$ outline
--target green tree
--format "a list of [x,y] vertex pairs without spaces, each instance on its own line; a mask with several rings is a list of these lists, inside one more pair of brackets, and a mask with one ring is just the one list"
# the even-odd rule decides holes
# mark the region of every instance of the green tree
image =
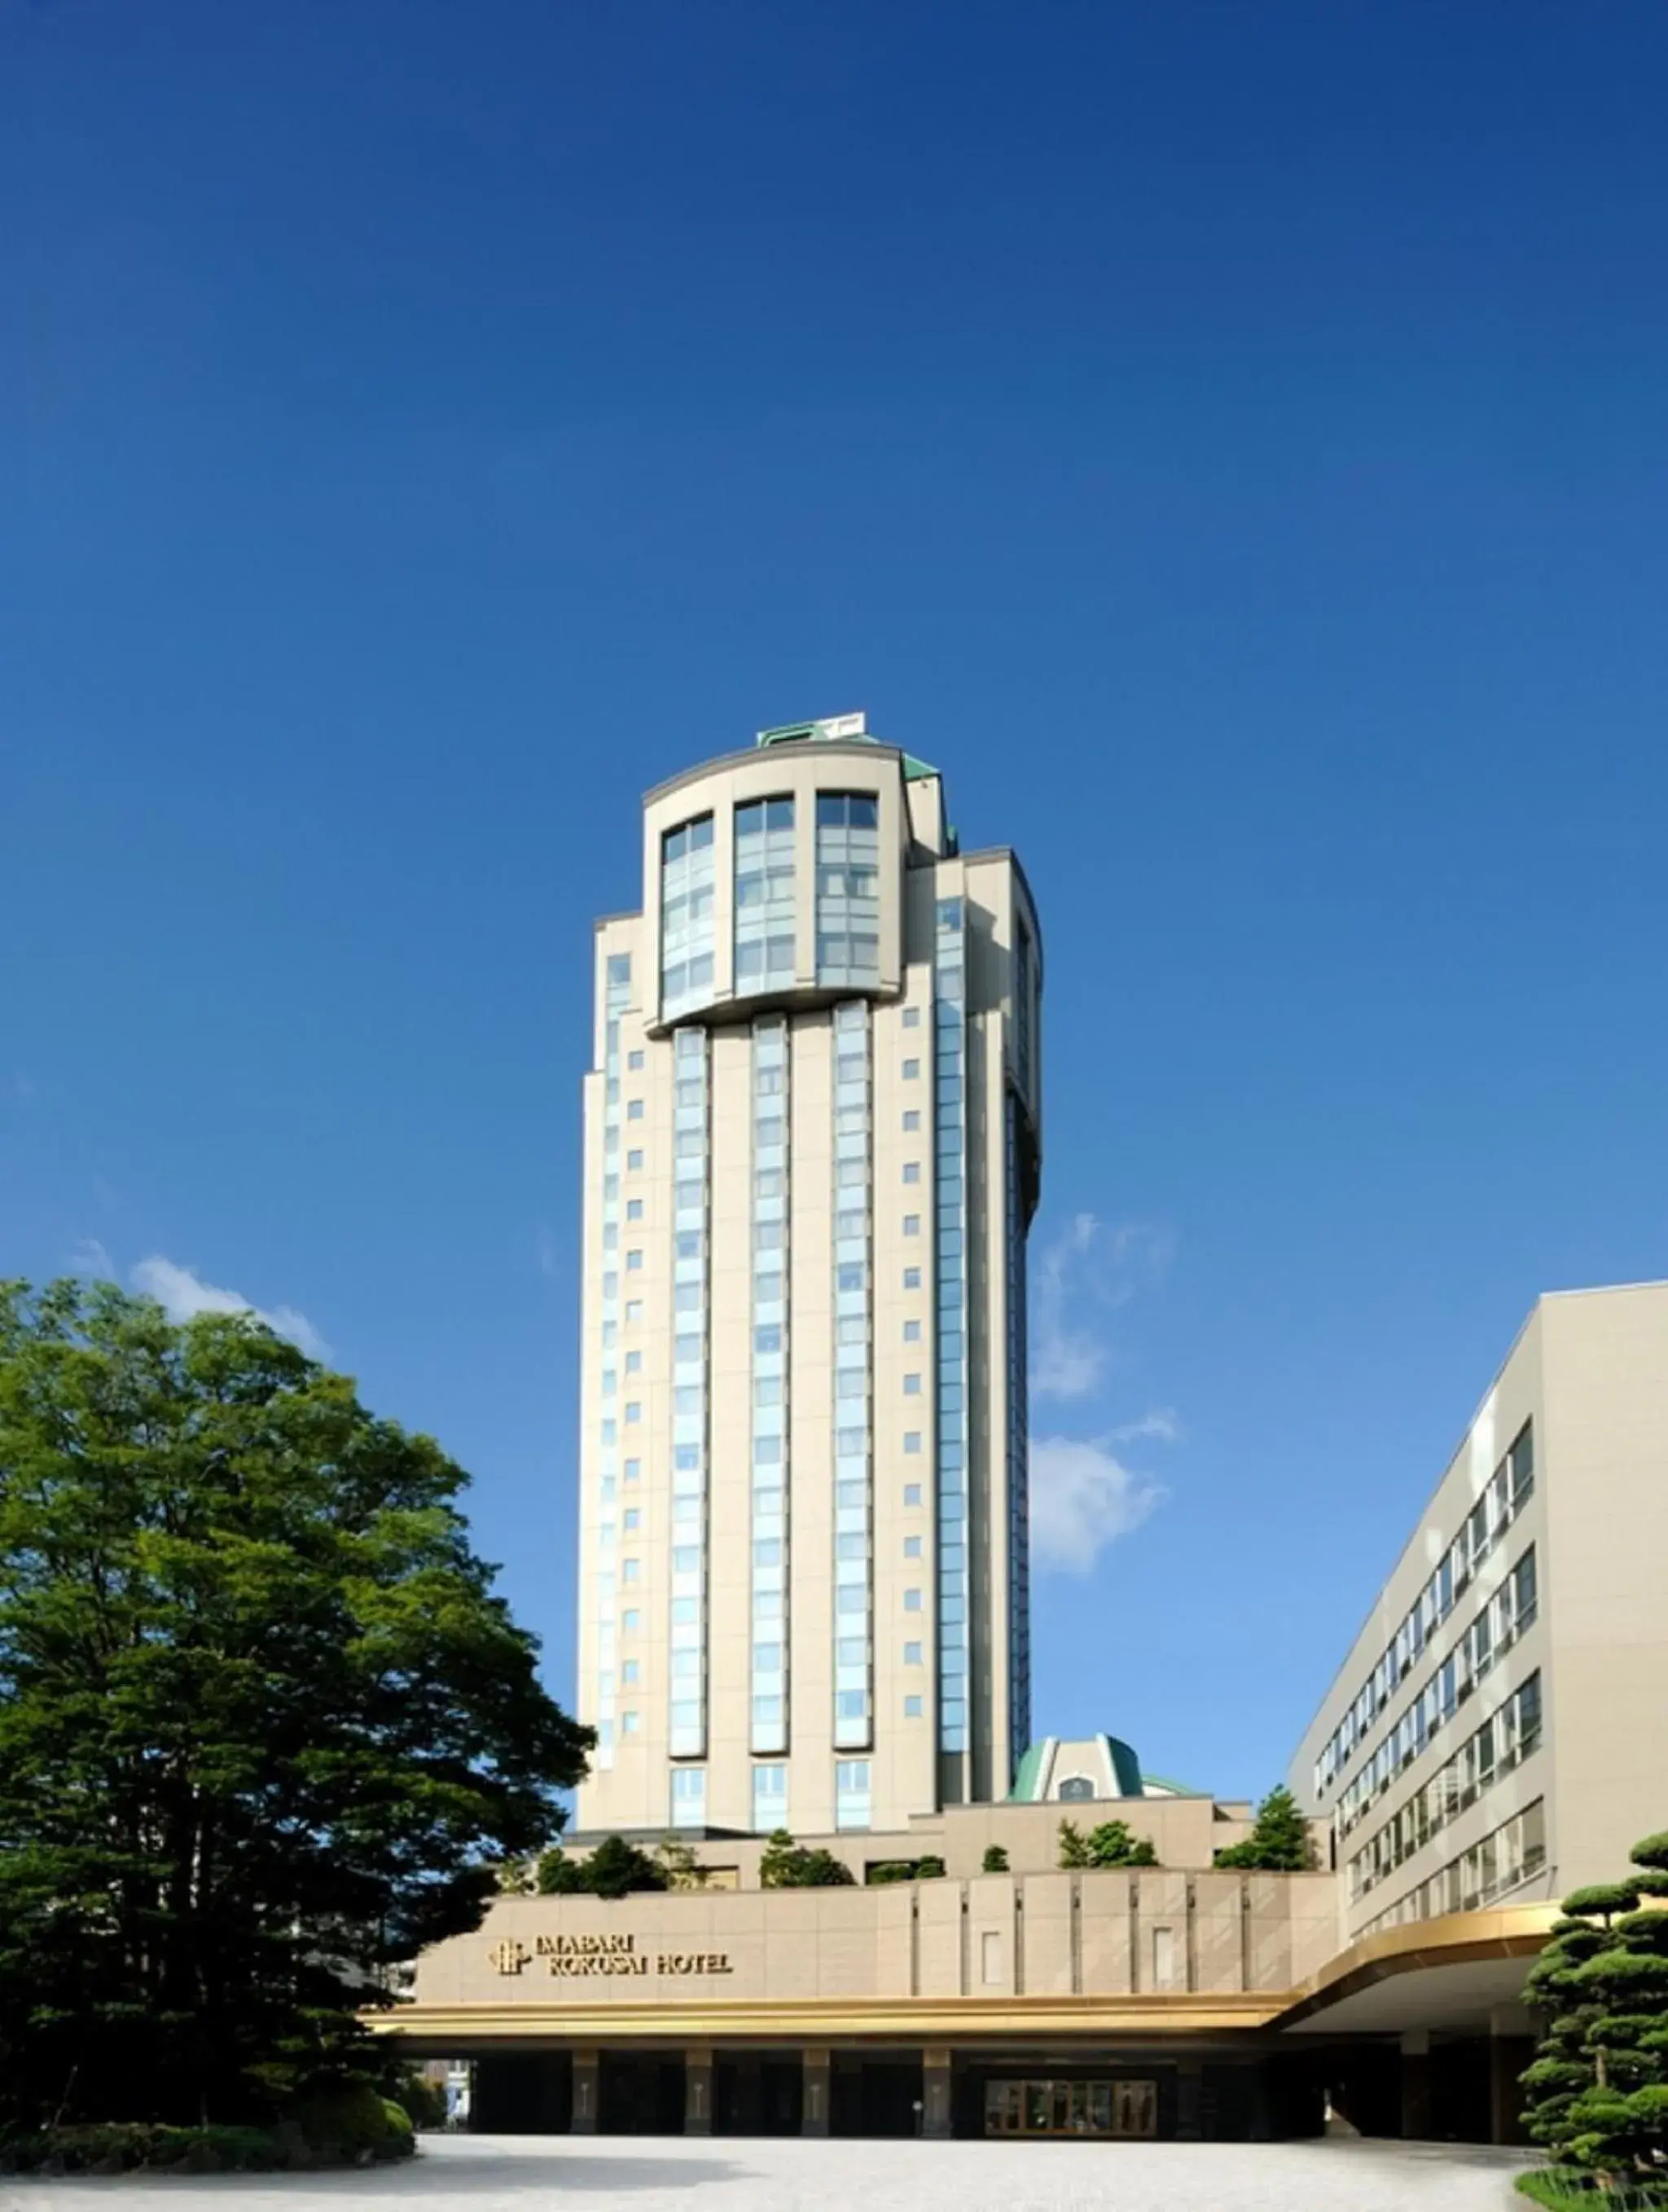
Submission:
[[1260,1802],[1250,1837],[1214,1854],[1214,1863],[1218,1868],[1284,1871],[1312,1870],[1315,1861],[1306,1821],[1291,1792],[1283,1786],[1276,1786]]
[[982,1863],[982,1871],[987,1874],[1006,1872],[1009,1870],[1008,1854],[1003,1846],[993,1844],[985,1848]]
[[1155,1849],[1149,1839],[1136,1838],[1124,1821],[1116,1819],[1098,1824],[1086,1837],[1074,1822],[1063,1818],[1059,1825],[1059,1866],[1068,1869],[1149,1867],[1159,1864]]
[[1529,2133],[1563,2164],[1593,2171],[1610,2181],[1657,2170],[1668,2147],[1668,1911],[1637,1909],[1641,1892],[1661,1895],[1658,1877],[1668,1870],[1668,1835],[1643,1838],[1631,1854],[1640,1873],[1622,1881],[1591,1886],[1571,1893],[1526,1982],[1525,1997],[1547,2021],[1536,2059],[1520,2078],[1531,2100],[1525,2115]]
[[66,1282],[0,1285],[0,2120],[234,2120],[377,2070],[356,2012],[382,1999],[388,1966],[435,1939],[476,1926],[503,1860],[528,1854],[557,1823],[551,1793],[579,1778],[590,1739],[539,1686],[534,1640],[513,1623],[456,1505],[467,1478],[433,1443],[367,1413],[347,1378],[326,1371],[248,1316],[204,1316],[176,1328],[152,1302]]
[[672,1869],[614,1833],[606,1837],[583,1858],[569,1857],[558,1846],[545,1852],[539,1861],[536,1880],[537,1893],[544,1895],[582,1894],[615,1899],[639,1892],[664,1892],[676,1886]]
[[786,1829],[771,1832],[760,1860],[761,1887],[774,1888],[849,1886],[855,1881],[849,1868],[825,1849],[799,1845]]
[[1062,1818],[1058,1828],[1059,1848],[1058,1864],[1062,1869],[1084,1869],[1091,1864],[1088,1844],[1078,1825],[1068,1818]]

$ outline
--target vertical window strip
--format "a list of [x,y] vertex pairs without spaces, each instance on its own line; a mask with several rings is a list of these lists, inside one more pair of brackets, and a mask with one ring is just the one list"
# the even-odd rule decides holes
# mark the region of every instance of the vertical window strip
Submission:
[[1019,1101],[1010,1091],[1007,1102],[1005,1161],[1008,1537],[1009,1748],[1012,1770],[1016,1771],[1032,1738],[1028,1583],[1028,1395],[1026,1232],[1020,1185]]
[[840,1003],[833,1011],[833,1204],[835,1215],[833,1388],[834,1460],[834,1744],[840,1749],[866,1748],[872,1738],[872,1403],[873,1274],[871,1254],[872,1158],[871,1036],[867,1005],[861,1000]]
[[[614,1414],[604,1413],[600,1431],[596,1577],[597,1620],[595,1663],[597,1762],[600,1770],[611,1770],[614,1765],[617,1712],[617,1502],[619,1458]],[[605,999],[603,1244],[600,1302],[600,1341],[606,1348],[618,1346],[619,1312],[618,1258],[608,1248],[618,1243],[620,1207],[617,1168],[620,1121],[621,1021],[630,998],[630,957],[615,954],[607,957]],[[605,1350],[604,1403],[608,1403],[607,1377],[616,1350]]]
[[794,801],[790,796],[756,801],[737,808],[734,814],[734,977],[736,997],[745,997],[765,989],[789,988],[794,975]]
[[703,1758],[706,1750],[709,1394],[710,1088],[709,1037],[703,1028],[691,1026],[674,1031],[674,1174],[672,1264],[673,1344],[672,1439],[673,1461],[669,1643],[668,1753],[672,1758]]
[[936,902],[934,963],[935,1359],[936,1377],[937,1618],[940,1751],[961,1753],[968,1748],[971,1684],[969,1644],[970,1527],[968,1500],[966,1381],[965,1137],[966,1133],[965,933],[963,901],[958,896]]
[[837,986],[878,984],[880,914],[878,802],[873,794],[819,793],[816,801],[816,969],[819,983]]
[[667,1021],[710,1003],[713,988],[715,935],[713,817],[709,813],[667,833],[662,839],[661,892],[661,1012]]
[[752,1390],[751,1747],[753,1753],[782,1753],[788,1750],[789,1625],[787,1608],[788,1552],[789,1435],[788,1188],[789,1035],[787,1021],[776,1017],[754,1022],[752,1038]]

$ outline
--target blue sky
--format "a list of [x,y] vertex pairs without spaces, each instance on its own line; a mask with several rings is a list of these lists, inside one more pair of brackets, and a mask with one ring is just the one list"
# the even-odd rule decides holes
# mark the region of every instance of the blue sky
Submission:
[[208,1283],[310,1328],[378,1408],[432,1431],[475,1473],[474,1521],[563,1692],[570,1686],[577,1128],[591,915],[633,902],[639,792],[767,724],[848,709],[943,767],[963,836],[1020,849],[1044,920],[1048,1110],[1034,1415],[1052,1541],[1077,1553],[1038,1586],[1038,1723],[1124,1733],[1154,1769],[1235,1794],[1272,1781],[1537,1291],[1668,1273],[1663,992],[1668,326],[1668,16],[1655,4],[1124,4],[1124,0],[617,0],[617,4],[46,0],[0,13],[0,476],[6,645],[0,664],[0,1268],[43,1278],[92,1253],[177,1297]]

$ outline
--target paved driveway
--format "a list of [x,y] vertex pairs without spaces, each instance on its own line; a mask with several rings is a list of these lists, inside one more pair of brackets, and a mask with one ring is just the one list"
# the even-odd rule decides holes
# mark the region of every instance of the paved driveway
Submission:
[[1108,2144],[906,2142],[429,2136],[419,2160],[395,2168],[318,2176],[93,2181],[0,2180],[3,2212],[92,2212],[155,2198],[234,2206],[246,2212],[344,2212],[350,2203],[376,2212],[411,2202],[426,2212],[567,2212],[587,2207],[625,2212],[1522,2212],[1510,2185],[1521,2154],[1467,2148],[1345,2142],[1257,2145]]

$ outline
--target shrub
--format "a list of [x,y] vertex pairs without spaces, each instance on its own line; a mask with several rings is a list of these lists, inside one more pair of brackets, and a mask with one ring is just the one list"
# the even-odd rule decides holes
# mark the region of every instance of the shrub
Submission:
[[946,1873],[945,1863],[941,1856],[928,1855],[918,1861],[915,1869],[916,1878],[919,1880],[942,1878]]
[[666,1891],[672,1887],[672,1876],[667,1869],[617,1834],[608,1836],[584,1859],[569,1858],[559,1847],[551,1847],[539,1860],[536,1880],[539,1894],[588,1894],[615,1900],[634,1893]]
[[769,1838],[760,1862],[760,1886],[767,1888],[852,1886],[854,1878],[849,1868],[825,1849],[798,1845],[787,1830],[776,1830]]
[[1003,1873],[1009,1871],[1008,1855],[1003,1847],[995,1844],[986,1846],[982,1863],[982,1871],[987,1874]]
[[351,2159],[366,2151],[374,2153],[390,2132],[388,2104],[368,2082],[356,2081],[314,2091],[299,2100],[295,2115],[307,2144],[322,2154]]
[[407,2073],[393,2084],[392,2094],[403,2108],[417,2130],[443,2128],[448,2117],[446,2094],[440,2085],[419,2075]]

